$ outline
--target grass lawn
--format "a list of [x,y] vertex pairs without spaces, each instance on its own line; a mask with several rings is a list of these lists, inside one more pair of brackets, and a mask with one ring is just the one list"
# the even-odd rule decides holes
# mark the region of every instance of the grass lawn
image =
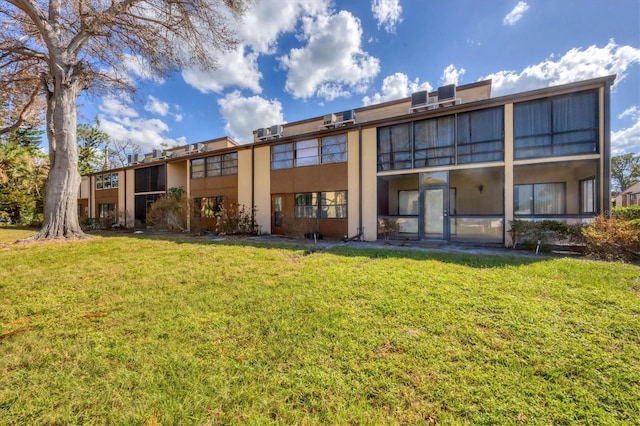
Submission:
[[[583,260],[464,255],[340,247],[308,254],[303,247],[114,235],[79,242],[0,246],[0,424],[322,424],[555,424],[637,424],[640,414],[640,270],[637,266]],[[33,231],[0,229],[0,244],[27,236]]]

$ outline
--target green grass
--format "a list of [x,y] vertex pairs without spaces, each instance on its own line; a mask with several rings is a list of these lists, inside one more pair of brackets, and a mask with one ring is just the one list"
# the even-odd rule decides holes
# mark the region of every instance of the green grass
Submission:
[[[303,247],[195,241],[131,236],[97,237],[86,242],[10,245],[0,248],[0,424],[261,424],[635,424],[640,409],[640,268],[630,265],[571,259],[532,259],[383,250],[338,248],[308,254]],[[0,243],[28,236],[32,232],[0,229]]]

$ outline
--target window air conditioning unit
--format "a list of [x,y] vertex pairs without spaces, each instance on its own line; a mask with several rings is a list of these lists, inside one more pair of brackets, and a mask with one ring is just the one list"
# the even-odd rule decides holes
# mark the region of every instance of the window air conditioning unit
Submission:
[[154,159],[158,159],[163,157],[163,153],[162,151],[158,149],[154,149],[152,152],[152,158]]
[[269,137],[270,136],[275,138],[280,137],[281,137],[283,133],[283,127],[280,125],[274,125],[270,127]]
[[351,122],[355,123],[356,118],[355,111],[353,110],[342,111],[342,123]]
[[166,158],[170,158],[174,156],[174,152],[172,151],[165,151],[164,150],[163,155]]
[[419,91],[421,92],[416,92],[411,95],[411,107],[413,108],[423,106],[427,104],[428,102],[428,92],[426,91]]
[[145,158],[145,155],[143,154],[128,154],[127,156],[128,164],[136,164],[144,162]]
[[269,129],[267,128],[258,128],[256,132],[256,138],[259,140],[263,139],[269,136]]
[[204,151],[205,145],[202,143],[196,143],[192,145],[192,151],[195,152],[199,153]]
[[332,113],[330,114],[328,114],[324,115],[323,121],[324,125],[328,125],[333,124],[336,122],[336,115]]
[[444,86],[438,88],[438,102],[442,102],[448,100],[454,100],[456,96],[456,88],[455,84],[452,84]]

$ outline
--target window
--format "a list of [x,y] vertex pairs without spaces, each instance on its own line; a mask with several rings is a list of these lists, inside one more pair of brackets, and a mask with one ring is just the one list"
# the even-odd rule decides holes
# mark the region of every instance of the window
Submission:
[[446,165],[454,164],[454,141],[455,131],[454,126],[455,120],[455,116],[448,116],[439,118],[421,121],[414,123],[414,138],[415,160],[415,167],[420,167]]
[[191,160],[191,176],[193,179],[197,178],[212,177],[224,175],[228,175],[237,174],[238,168],[238,156],[237,152],[233,152],[225,154],[203,158]]
[[598,132],[598,90],[590,90],[541,100],[519,103],[514,105],[514,155],[516,159],[593,153],[597,152]]
[[98,212],[99,218],[106,218],[110,217],[115,210],[115,204],[99,204],[98,207]]
[[150,192],[166,191],[166,185],[165,166],[163,164],[156,166],[136,169],[134,177],[135,183],[135,193]]
[[293,143],[285,143],[287,144],[274,145],[271,147],[271,151],[272,157],[271,159],[272,169],[278,169],[289,168],[293,167]]
[[231,153],[224,154],[220,157],[222,157],[222,162],[221,175],[230,175],[238,173],[238,152],[233,152]]
[[339,162],[343,162],[347,160],[347,155],[346,134],[340,134],[319,139],[309,139],[290,143],[275,145],[271,146],[271,164],[273,170],[286,168],[306,166]]
[[205,161],[204,157],[199,159],[195,159],[191,160],[191,178],[193,179],[200,178],[204,178],[205,176]]
[[410,133],[410,122],[396,125],[378,128],[378,171],[389,170],[408,169],[412,167],[412,155]]
[[299,193],[295,194],[295,218],[315,218],[342,219],[347,218],[347,191],[329,191],[327,192],[317,192]]
[[118,173],[106,173],[108,174],[96,175],[96,190],[109,189],[119,188],[119,177]]
[[214,197],[194,198],[194,216],[197,218],[211,218],[215,217],[215,213],[218,213],[222,211],[224,204],[224,197],[220,196]]
[[581,213],[596,213],[595,194],[596,194],[595,187],[595,178],[588,178],[590,179],[581,180],[580,183],[581,210]]
[[565,214],[566,208],[566,187],[564,183],[543,183],[541,184],[533,184],[515,185],[514,190],[514,215],[552,215]]
[[314,165],[318,164],[318,139],[312,139],[310,140],[298,141],[295,145],[295,167]]
[[480,162],[502,161],[504,157],[504,140],[503,133],[504,125],[503,108],[499,107],[459,114],[457,118],[457,164]]
[[341,134],[339,135],[331,136],[322,138],[321,143],[321,163],[325,164],[328,163],[343,162],[347,161],[347,151],[346,134]]
[[417,216],[419,213],[419,192],[416,190],[399,190],[398,193],[398,214],[402,216],[403,215],[412,215]]

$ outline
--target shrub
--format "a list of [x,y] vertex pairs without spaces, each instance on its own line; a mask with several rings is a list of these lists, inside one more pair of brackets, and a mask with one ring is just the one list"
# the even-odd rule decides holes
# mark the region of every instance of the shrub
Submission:
[[216,227],[215,231],[219,233],[234,234],[247,234],[254,235],[258,234],[258,228],[254,219],[257,211],[255,207],[251,209],[237,203],[235,203],[230,205],[228,209],[223,206],[220,211],[215,213],[216,221]]
[[613,207],[611,211],[613,217],[623,220],[627,220],[640,219],[640,206],[626,206],[622,207]]
[[585,253],[595,258],[607,260],[613,260],[636,261],[640,260],[640,221],[636,219],[630,221],[616,218],[608,219],[602,216],[598,216],[594,223],[584,228],[582,232],[585,239],[586,245]]
[[569,225],[560,221],[550,220],[535,221],[515,220],[510,222],[510,233],[513,243],[513,249],[518,245],[522,245],[528,248],[535,248],[540,240],[541,249],[546,250],[550,244],[565,240],[573,242],[581,242],[581,230],[584,225]]
[[187,217],[189,213],[188,199],[184,195],[184,190],[181,188],[170,188],[167,192],[166,196],[161,197],[152,204],[147,214],[146,219],[147,225],[152,228],[173,231],[183,231],[187,229]]

